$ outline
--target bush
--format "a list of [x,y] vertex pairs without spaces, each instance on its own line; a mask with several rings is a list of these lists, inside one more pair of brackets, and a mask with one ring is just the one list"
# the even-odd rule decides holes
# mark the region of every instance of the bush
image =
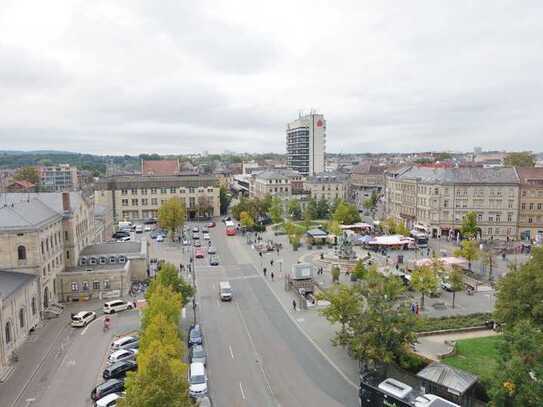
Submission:
[[409,351],[405,351],[399,355],[397,362],[400,367],[414,374],[417,373],[428,365],[427,361],[418,355],[413,353]]
[[266,230],[266,226],[262,224],[255,224],[253,228],[253,231],[258,232],[265,232]]
[[418,319],[416,327],[416,332],[424,332],[441,330],[466,328],[484,325],[486,321],[492,319],[492,313],[475,313],[475,314],[456,316],[433,318],[425,318],[425,317]]

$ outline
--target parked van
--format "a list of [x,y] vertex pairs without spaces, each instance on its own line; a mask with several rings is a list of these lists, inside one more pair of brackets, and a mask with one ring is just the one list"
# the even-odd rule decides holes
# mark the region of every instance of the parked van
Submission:
[[191,397],[196,398],[201,397],[207,395],[208,391],[207,384],[207,377],[205,372],[205,368],[203,363],[190,363],[188,382],[189,380],[189,393]]
[[106,302],[103,307],[103,312],[106,314],[110,314],[115,313],[121,311],[128,310],[133,308],[133,304],[124,300],[115,300],[107,302]]
[[219,284],[219,294],[221,301],[228,301],[232,300],[232,289],[230,283],[227,281],[221,281]]

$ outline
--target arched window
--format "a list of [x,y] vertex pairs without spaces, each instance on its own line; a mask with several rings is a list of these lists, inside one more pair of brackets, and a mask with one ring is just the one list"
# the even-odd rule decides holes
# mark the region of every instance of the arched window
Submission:
[[24,309],[22,308],[20,308],[19,313],[19,318],[20,328],[24,328],[25,324]]
[[37,310],[36,309],[36,301],[35,297],[32,297],[31,303],[32,315],[35,315]]
[[26,260],[26,247],[22,245],[19,245],[17,249],[18,255],[18,259],[21,260]]
[[5,325],[5,338],[6,344],[8,344],[10,343],[12,339],[11,332],[11,324],[8,320]]

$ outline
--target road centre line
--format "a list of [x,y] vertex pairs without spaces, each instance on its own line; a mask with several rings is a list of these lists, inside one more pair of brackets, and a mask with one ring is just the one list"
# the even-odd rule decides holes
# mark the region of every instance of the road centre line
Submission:
[[241,381],[239,384],[240,390],[243,400],[246,400],[246,396],[244,391],[243,388]]
[[234,356],[233,351],[231,346],[229,344],[229,349],[232,360],[233,358],[234,360]]

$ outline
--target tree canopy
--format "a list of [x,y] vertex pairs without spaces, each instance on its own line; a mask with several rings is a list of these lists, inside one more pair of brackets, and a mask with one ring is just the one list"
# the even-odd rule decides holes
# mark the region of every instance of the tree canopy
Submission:
[[39,185],[40,182],[40,178],[36,167],[32,166],[25,166],[27,167],[19,168],[16,172],[14,178],[15,180],[22,181],[26,181],[30,182],[35,185]]
[[425,296],[429,295],[435,291],[436,291],[439,286],[439,282],[438,277],[436,273],[432,267],[428,266],[420,266],[415,269],[412,274],[411,284],[415,290],[421,294],[421,308],[424,309],[424,304]]
[[508,167],[534,167],[536,162],[536,158],[534,154],[528,151],[523,152],[511,152],[506,155],[504,159],[504,165]]
[[168,199],[165,203],[161,205],[158,211],[158,220],[161,227],[169,231],[172,238],[173,239],[179,227],[183,226],[185,222],[186,218],[186,210],[184,202],[180,198],[176,197],[171,197],[173,198]]
[[480,253],[477,241],[473,240],[463,240],[461,243],[459,248],[455,250],[454,255],[456,256],[465,258],[468,262],[468,267],[470,271],[472,262],[476,260],[480,257]]
[[278,224],[276,223],[281,223],[283,220],[283,205],[279,197],[273,197],[272,202],[270,209],[270,216],[272,220],[273,223]]
[[462,236],[469,239],[475,238],[479,229],[477,222],[477,213],[474,211],[468,211],[463,217],[461,229]]
[[289,199],[287,211],[288,209],[288,214],[295,220],[300,220],[302,217],[302,211],[300,203],[301,202],[297,199],[295,198],[290,200]]
[[332,217],[336,221],[340,224],[347,225],[356,223],[361,221],[360,215],[357,208],[353,205],[341,200],[337,205]]

